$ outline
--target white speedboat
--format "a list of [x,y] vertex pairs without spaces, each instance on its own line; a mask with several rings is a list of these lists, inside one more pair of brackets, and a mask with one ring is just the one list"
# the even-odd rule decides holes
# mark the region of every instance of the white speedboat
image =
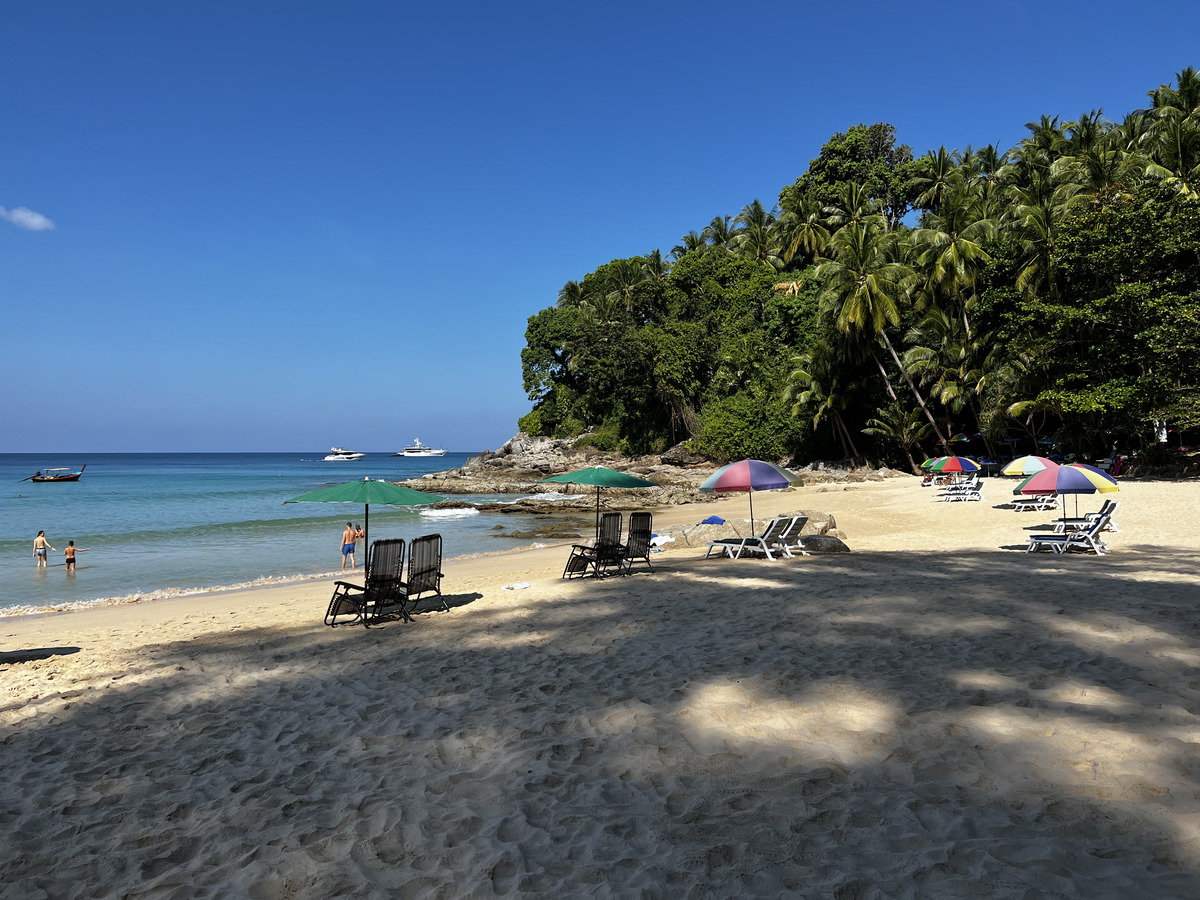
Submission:
[[413,444],[396,453],[392,454],[393,456],[414,457],[438,457],[443,456],[448,452],[444,449],[432,448],[425,445],[418,439],[414,439]]
[[328,456],[324,457],[324,461],[356,461],[364,458],[366,454],[359,452],[351,451],[344,448],[332,447]]

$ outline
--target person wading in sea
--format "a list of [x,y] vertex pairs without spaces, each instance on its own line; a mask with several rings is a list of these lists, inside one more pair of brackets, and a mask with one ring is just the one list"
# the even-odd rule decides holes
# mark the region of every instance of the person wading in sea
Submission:
[[341,541],[342,561],[341,569],[345,569],[347,557],[349,558],[351,568],[355,569],[355,543],[357,536],[356,531],[352,523],[347,522],[346,528],[343,533]]
[[64,550],[65,562],[66,569],[69,574],[75,572],[76,564],[75,554],[79,552],[87,552],[91,548],[76,548],[72,539]]
[[50,545],[45,536],[44,530],[40,530],[34,542],[34,555],[36,562],[38,568],[47,567],[47,549],[52,550],[57,549]]

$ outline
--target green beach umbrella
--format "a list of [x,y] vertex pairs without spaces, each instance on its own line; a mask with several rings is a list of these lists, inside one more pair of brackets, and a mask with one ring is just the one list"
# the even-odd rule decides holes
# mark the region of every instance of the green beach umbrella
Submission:
[[599,530],[600,487],[630,488],[659,487],[657,483],[601,466],[593,467],[540,479],[540,483],[550,482],[589,485],[596,485],[596,531],[598,540]]
[[374,480],[364,477],[363,481],[354,481],[330,486],[288,500],[283,503],[305,502],[360,503],[364,504],[364,541],[369,549],[369,507],[371,503],[396,506],[416,506],[433,504],[446,498],[422,492],[381,480]]
[[920,464],[920,468],[927,470],[937,463],[949,457],[941,456],[939,457],[929,458]]

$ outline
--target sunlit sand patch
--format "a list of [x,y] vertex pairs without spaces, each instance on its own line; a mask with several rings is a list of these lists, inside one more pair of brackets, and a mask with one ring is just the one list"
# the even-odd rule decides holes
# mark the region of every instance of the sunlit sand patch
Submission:
[[1153,796],[1157,789],[1150,786],[1174,783],[1180,766],[1186,764],[1189,744],[1173,739],[1164,741],[1155,734],[1102,724],[1082,715],[1008,709],[987,709],[968,712],[963,717],[965,724],[991,739],[990,749],[1008,756],[1010,763],[1020,763],[1019,768],[1040,779],[1070,785],[1079,793],[1101,799],[1143,799],[1142,795]]
[[891,629],[900,633],[927,636],[942,634],[978,634],[1010,628],[1012,623],[994,617],[982,616],[966,616],[955,613],[940,614],[916,612],[920,605],[918,601],[910,600],[911,609],[892,610],[831,615],[830,620],[837,624],[858,624]]
[[834,759],[846,766],[881,757],[887,753],[889,738],[895,731],[895,710],[856,686],[842,682],[822,684],[798,697],[780,697],[776,688],[764,685],[757,679],[742,678],[723,683],[709,683],[693,690],[677,713],[690,743],[701,755],[731,751],[751,754],[766,752],[809,760]]
[[951,685],[963,689],[972,689],[998,692],[1024,690],[1026,685],[1017,679],[1000,674],[974,671],[949,672],[946,679]]
[[1142,663],[1147,656],[1177,660],[1188,665],[1200,665],[1200,649],[1192,646],[1174,633],[1145,625],[1137,620],[1109,615],[1097,620],[1064,616],[1044,615],[1040,611],[1030,616],[1032,620],[1044,626],[1049,634],[1057,636],[1069,636],[1076,645],[1087,649],[1114,655],[1130,663]]
[[1136,712],[1139,706],[1121,694],[1101,685],[1072,679],[1048,689],[1041,694],[1044,699],[1052,702],[1105,710],[1114,713],[1127,713]]

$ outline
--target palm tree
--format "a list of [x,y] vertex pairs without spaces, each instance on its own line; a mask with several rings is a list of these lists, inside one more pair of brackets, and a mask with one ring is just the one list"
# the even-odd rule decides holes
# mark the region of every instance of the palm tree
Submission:
[[651,280],[662,280],[669,272],[671,267],[669,262],[663,257],[659,249],[654,249],[643,256],[642,270],[643,278]]
[[[818,275],[826,281],[822,293],[826,314],[832,317],[838,330],[853,340],[872,346],[884,345],[930,423],[941,445],[949,446],[916,385],[905,369],[886,329],[899,325],[901,300],[905,293],[905,285],[912,275],[911,269],[896,261],[899,249],[897,233],[886,231],[879,221],[870,219],[842,227],[830,241],[837,255],[817,268]],[[873,356],[887,383],[886,373],[875,352]]]
[[1169,106],[1155,111],[1153,122],[1148,130],[1144,143],[1154,162],[1147,166],[1146,172],[1148,176],[1158,179],[1187,199],[1196,199],[1200,193],[1200,110],[1186,112],[1176,107]]
[[706,246],[705,238],[693,229],[681,238],[681,243],[672,248],[671,255],[676,260],[680,259],[685,254],[702,248]]
[[755,199],[752,203],[745,207],[733,221],[740,226],[732,239],[731,248],[740,255],[753,257],[779,270],[784,264],[782,258],[783,248],[776,217],[775,210],[768,211],[759,200]]
[[962,180],[962,174],[953,154],[943,146],[936,151],[931,151],[918,160],[918,174],[912,179],[921,192],[916,198],[915,205],[923,209],[932,210],[938,209],[945,194],[959,185]]
[[838,186],[835,203],[823,209],[829,225],[833,230],[849,225],[869,222],[880,225],[886,230],[886,220],[880,213],[880,202],[870,197],[864,185],[852,182],[847,182]]
[[631,297],[633,288],[647,278],[642,265],[631,259],[619,259],[612,262],[609,267],[605,285],[610,297],[618,297],[628,311],[632,308],[632,301]]
[[1088,113],[1081,114],[1078,120],[1067,124],[1064,129],[1066,139],[1064,149],[1064,155],[1078,156],[1087,151],[1101,148],[1105,145],[1107,136],[1114,124],[1103,118],[1103,109],[1095,109]]
[[822,206],[808,194],[794,201],[791,208],[786,210],[780,220],[782,231],[783,252],[782,257],[785,262],[790,262],[801,249],[815,260],[819,260],[829,240],[830,232],[822,223]]
[[940,309],[934,308],[926,312],[921,321],[911,328],[905,338],[912,345],[903,356],[904,366],[925,385],[931,385],[930,394],[950,412],[957,414],[968,408],[978,431],[982,434],[989,453],[994,456],[995,450],[984,427],[982,412],[982,394],[991,384],[1004,360],[999,344],[991,334],[968,335],[957,318]]
[[1043,190],[1015,187],[1011,189],[1010,230],[1018,239],[1024,255],[1016,285],[1019,290],[1029,296],[1044,290],[1050,298],[1057,298],[1057,251],[1058,233],[1063,223],[1078,211],[1081,201],[1079,185],[1068,182],[1058,184],[1046,198]]
[[558,295],[557,306],[562,307],[573,307],[583,305],[586,298],[583,285],[580,281],[570,280],[559,290]]
[[702,234],[705,240],[715,247],[730,249],[737,232],[736,227],[731,225],[731,216],[718,216],[713,218],[709,225],[705,227]]
[[792,359],[796,367],[790,374],[783,393],[784,401],[790,403],[793,417],[808,409],[814,409],[813,426],[815,430],[826,417],[841,443],[845,454],[857,467],[860,457],[842,414],[849,404],[841,379],[846,367],[843,360],[838,359],[834,347],[826,342],[821,342],[808,351]]
[[922,421],[921,411],[916,407],[906,410],[894,400],[888,407],[876,409],[877,417],[869,420],[862,432],[897,443],[902,447],[914,474],[920,474],[921,470],[911,451],[915,445],[919,452],[920,442],[928,436],[930,429],[928,423]]
[[943,194],[937,211],[927,212],[922,219],[923,227],[914,232],[913,240],[919,251],[918,261],[925,272],[930,286],[957,301],[964,328],[969,336],[971,330],[966,308],[972,303],[978,276],[991,257],[984,249],[984,244],[996,238],[998,231],[995,221],[982,215],[978,204],[962,181]]

